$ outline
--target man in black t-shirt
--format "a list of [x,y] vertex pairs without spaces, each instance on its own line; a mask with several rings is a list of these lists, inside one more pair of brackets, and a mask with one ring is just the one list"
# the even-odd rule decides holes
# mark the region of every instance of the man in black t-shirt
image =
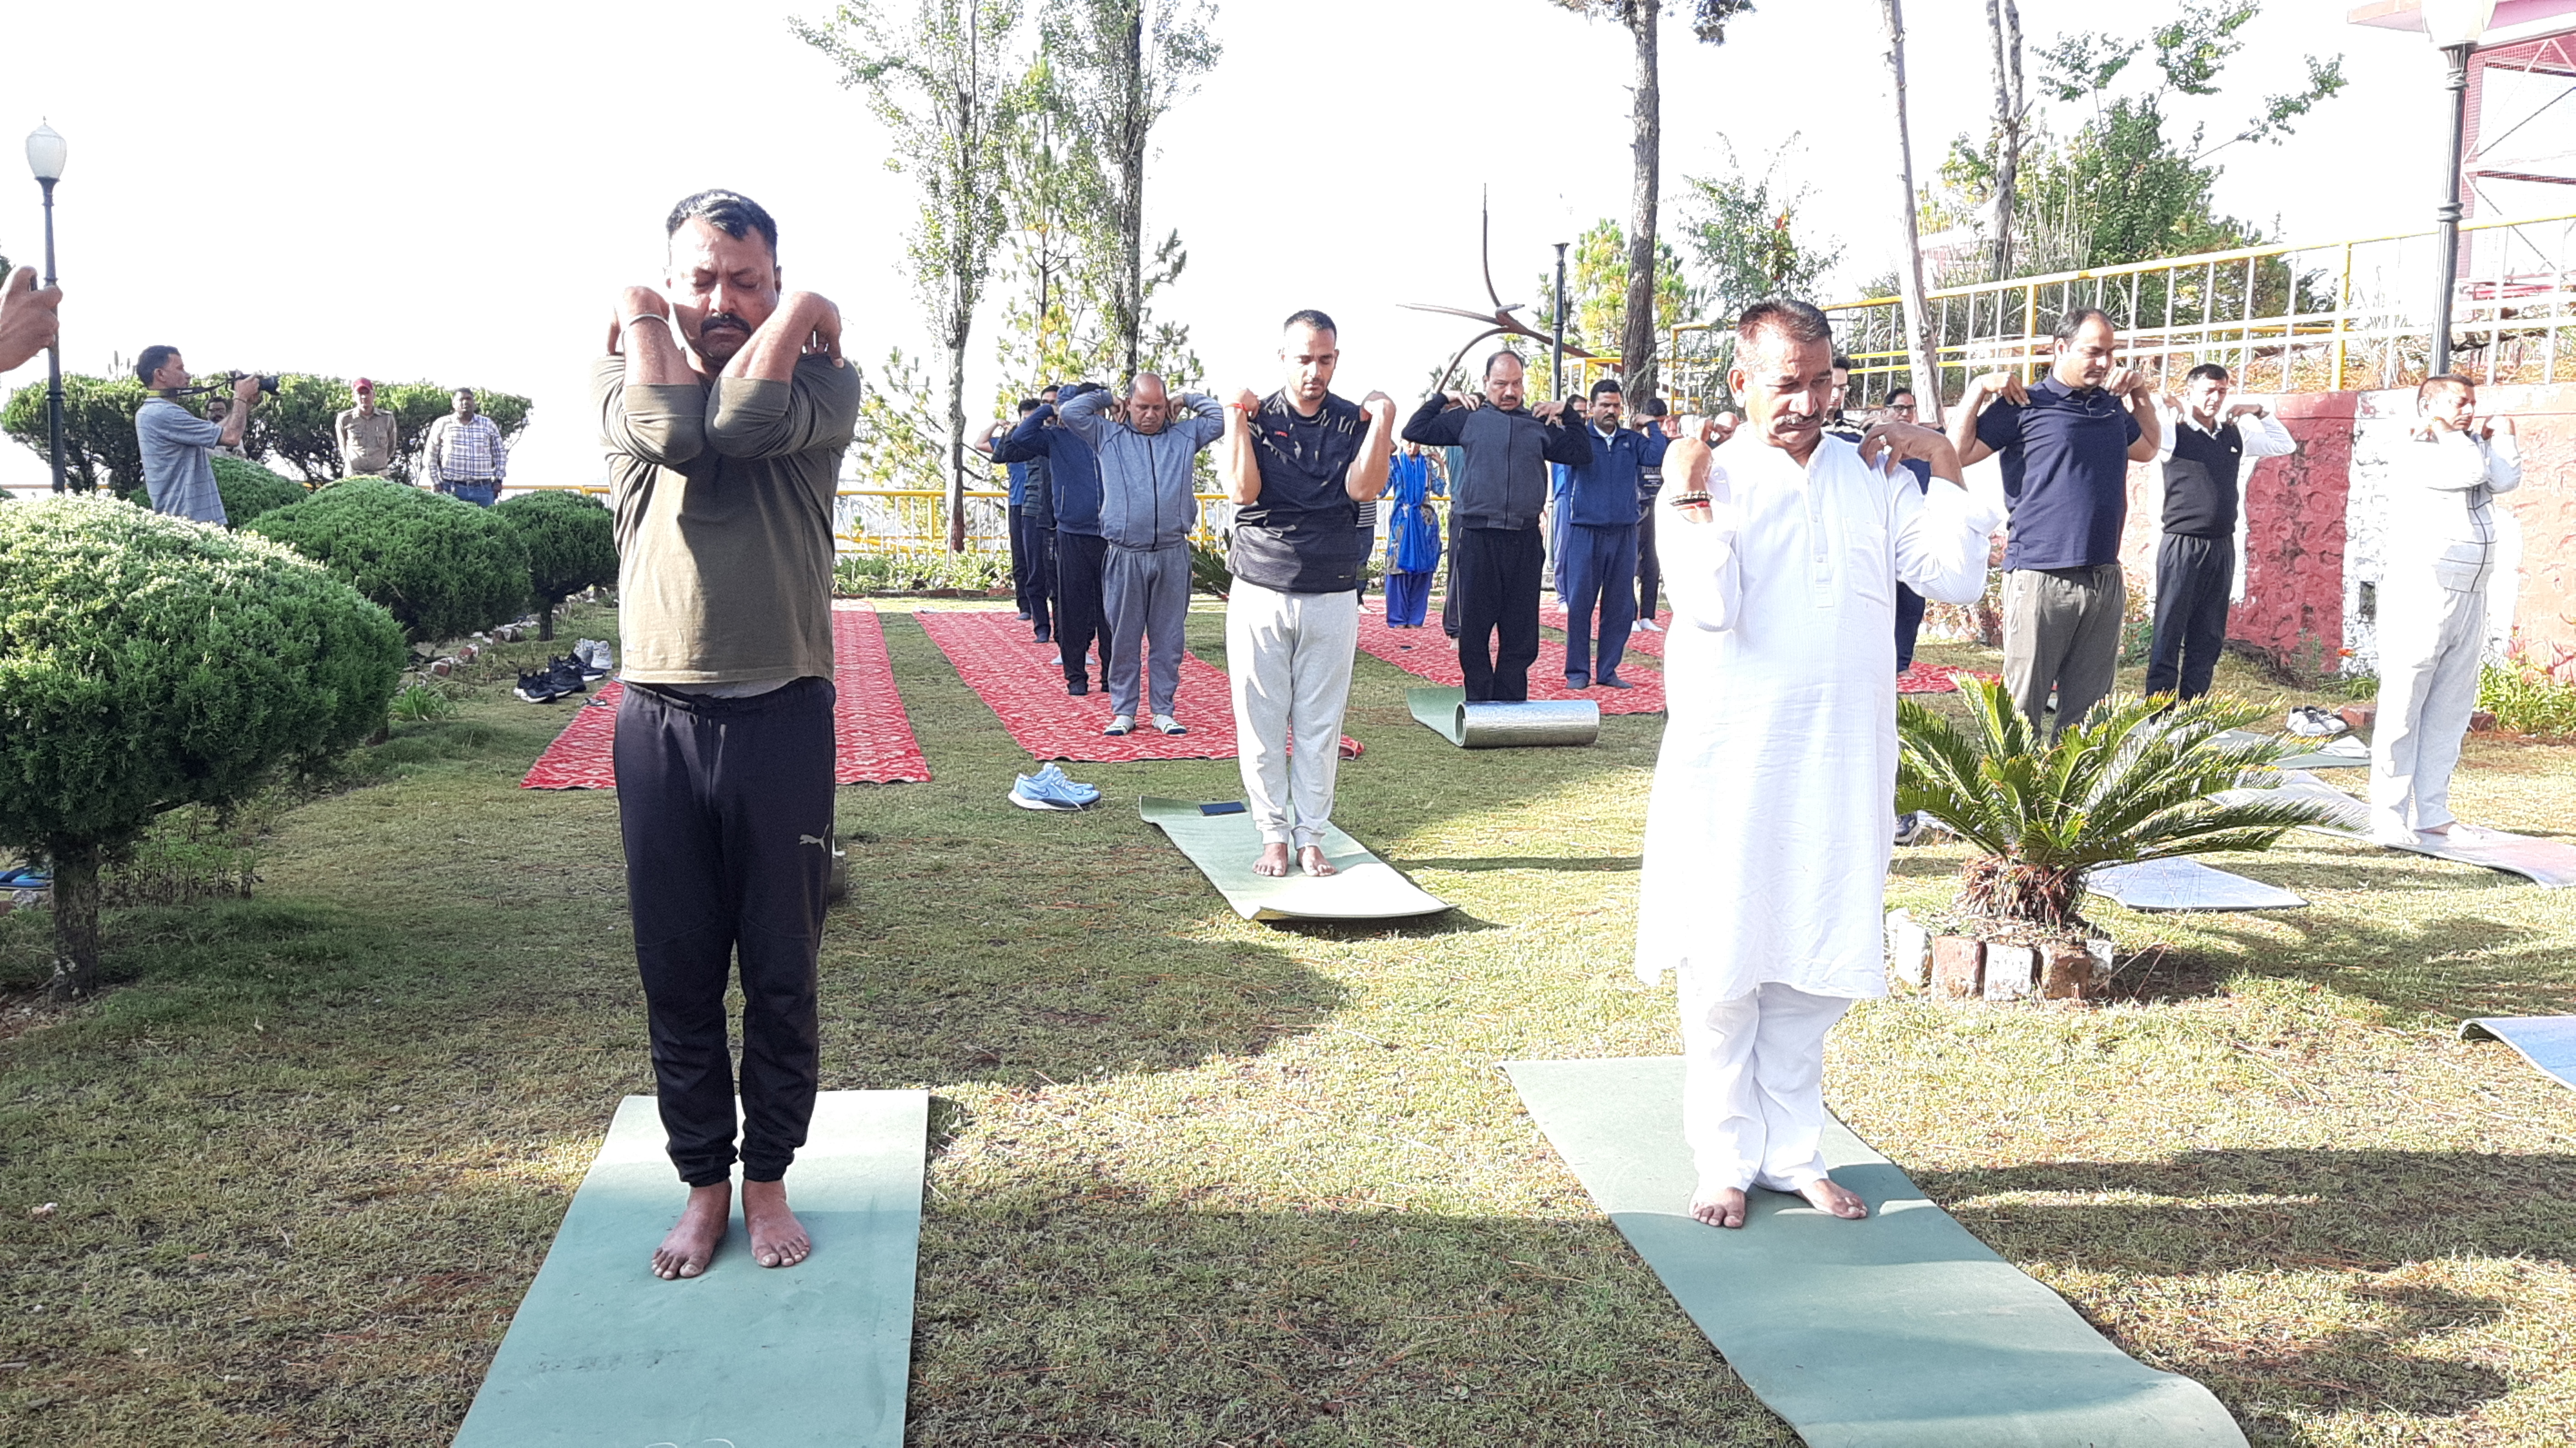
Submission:
[[1227,607],[1227,646],[1242,784],[1264,846],[1255,872],[1282,877],[1294,865],[1317,877],[1337,873],[1320,846],[1332,809],[1341,728],[1356,647],[1358,590],[1373,537],[1357,521],[1385,486],[1393,440],[1394,403],[1377,391],[1356,405],[1328,391],[1339,357],[1336,325],[1311,308],[1292,314],[1283,327],[1284,386],[1265,400],[1246,389],[1227,409],[1223,468],[1235,513],[1229,561],[1234,576]]

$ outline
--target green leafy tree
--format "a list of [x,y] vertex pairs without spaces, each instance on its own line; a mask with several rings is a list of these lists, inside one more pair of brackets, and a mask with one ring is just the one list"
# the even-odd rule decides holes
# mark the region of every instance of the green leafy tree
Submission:
[[[103,487],[117,496],[140,496],[143,486],[140,449],[133,418],[148,395],[135,377],[110,378],[68,373],[64,377],[64,450],[67,489],[86,494]],[[46,385],[41,383],[16,390],[0,414],[0,430],[51,463]]]
[[540,640],[552,640],[556,609],[568,596],[596,586],[612,586],[617,582],[618,564],[613,516],[599,499],[577,492],[550,491],[522,494],[501,501],[490,511],[513,529],[526,550],[534,600],[539,606]]
[[228,523],[237,530],[264,513],[299,502],[307,496],[304,487],[258,464],[219,455],[211,461]]
[[[1629,333],[1627,308],[1633,291],[1629,271],[1631,249],[1618,222],[1605,217],[1583,233],[1567,256],[1567,343],[1594,352],[1612,352]],[[1681,257],[1669,242],[1659,242],[1655,249],[1656,266],[1652,328],[1659,336],[1695,315],[1700,300],[1685,271]],[[1537,293],[1546,299],[1537,308],[1536,330],[1547,333],[1554,326],[1553,275],[1541,276]],[[1622,380],[1632,378],[1624,352],[1620,352]]]
[[1002,198],[1013,138],[1030,104],[1023,74],[1015,75],[1007,51],[1021,15],[1019,0],[919,0],[909,30],[894,27],[872,0],[850,0],[824,25],[794,20],[796,32],[841,67],[843,86],[866,91],[871,111],[890,132],[896,155],[888,164],[911,175],[921,193],[921,210],[907,248],[917,294],[947,358],[949,541],[953,551],[964,547],[967,464],[966,359],[976,314],[1009,218]]
[[282,769],[348,748],[381,727],[403,663],[402,634],[392,617],[324,570],[266,540],[209,529],[102,498],[64,498],[0,509],[0,842],[48,857],[54,867],[55,997],[72,998],[97,989],[100,860],[131,845],[157,815],[183,804],[228,804],[249,797]]
[[1015,130],[1006,157],[1003,198],[1009,221],[1003,269],[1010,282],[997,347],[1003,375],[997,399],[997,415],[1009,418],[1019,397],[1036,395],[1045,385],[1109,372],[1111,350],[1099,326],[1100,313],[1081,277],[1089,230],[1085,207],[1097,191],[1097,161],[1084,138],[1068,134],[1058,113],[1062,106],[1051,60],[1041,53],[1023,84],[1032,104],[1028,122]]
[[[2304,58],[2306,82],[2292,91],[2266,96],[2251,115],[2213,131],[2205,118],[2183,129],[2182,105],[2219,96],[2223,71],[2245,44],[2240,33],[2260,12],[2260,0],[2186,0],[2172,19],[2142,37],[2125,39],[2101,32],[2075,32],[2040,50],[2042,93],[2060,105],[2077,108],[2075,124],[2061,137],[2034,114],[2013,157],[2014,262],[2025,273],[2103,266],[2257,244],[2266,239],[2260,226],[2216,212],[2212,194],[2221,170],[2210,159],[2232,145],[2284,141],[2316,107],[2345,89],[2340,59]],[[1945,195],[1928,199],[1927,215],[1987,225],[1991,236],[2008,137],[1997,135],[1980,144],[1957,138],[1940,173]],[[2018,59],[2012,58],[2011,86],[2018,86]]]
[[291,546],[390,611],[414,643],[456,637],[516,618],[533,593],[528,551],[511,525],[472,504],[378,478],[361,477],[330,485],[303,501],[259,516],[247,529]]
[[2108,701],[2046,745],[2000,682],[1963,681],[1970,717],[1966,728],[1911,698],[1899,698],[1898,812],[1926,812],[1980,852],[1963,867],[1957,907],[1969,915],[2062,928],[2076,923],[2088,873],[2102,866],[2215,852],[2267,849],[2291,828],[2323,820],[2326,812],[2312,803],[2284,797],[2214,798],[2251,780],[2270,780],[2272,767],[2300,747],[2272,736],[2228,737],[2268,716],[2264,707],[2214,694],[2179,704],[2167,696]]
[[1793,135],[1759,178],[1747,174],[1730,149],[1725,172],[1686,178],[1680,236],[1691,265],[1698,312],[1715,324],[1709,331],[1684,338],[1680,355],[1671,360],[1676,373],[1672,390],[1714,408],[1730,401],[1724,378],[1733,348],[1732,320],[1757,301],[1782,295],[1812,300],[1826,273],[1843,259],[1844,248],[1798,230],[1798,218],[1813,188],[1784,180],[1780,171],[1798,141]]
[[1144,227],[1144,199],[1153,130],[1172,107],[1195,92],[1197,79],[1215,65],[1223,50],[1211,33],[1216,8],[1207,0],[1061,0],[1042,15],[1042,44],[1055,82],[1047,96],[1062,135],[1084,139],[1068,156],[1085,200],[1079,214],[1090,219],[1084,269],[1120,381],[1140,370],[1164,370],[1181,361],[1187,349],[1187,330],[1177,324],[1149,327],[1150,298],[1184,271],[1188,257],[1175,230],[1147,251]]
[[[1663,260],[1668,250],[1658,233],[1661,184],[1659,38],[1665,0],[1552,0],[1565,9],[1612,20],[1630,32],[1634,50],[1634,83],[1632,87],[1632,197],[1621,276],[1627,284],[1620,309],[1622,331],[1600,338],[1600,347],[1618,349],[1625,385],[1640,396],[1656,393],[1659,349],[1665,330],[1654,320],[1661,310]],[[1723,44],[1726,22],[1754,8],[1750,0],[1678,0],[1671,8],[1677,13],[1687,10],[1695,38],[1710,45]]]

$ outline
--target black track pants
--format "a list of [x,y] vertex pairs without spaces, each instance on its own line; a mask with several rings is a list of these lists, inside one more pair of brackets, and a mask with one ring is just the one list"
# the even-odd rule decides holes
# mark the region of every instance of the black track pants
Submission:
[[744,1180],[779,1180],[805,1139],[816,1093],[819,1058],[817,959],[825,912],[834,803],[833,685],[811,676],[759,696],[735,700],[697,698],[630,683],[619,707],[613,755],[634,935],[646,1001],[659,1107],[673,1163],[691,1187],[725,1181],[735,1160],[735,1081],[724,1000],[737,957],[745,999],[740,1080]]

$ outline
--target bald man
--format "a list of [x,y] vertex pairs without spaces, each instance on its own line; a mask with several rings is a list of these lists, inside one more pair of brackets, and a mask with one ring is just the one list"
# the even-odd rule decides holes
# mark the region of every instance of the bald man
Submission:
[[[1061,424],[1097,452],[1102,481],[1101,530],[1107,545],[1103,569],[1104,606],[1111,646],[1105,674],[1114,718],[1104,732],[1114,738],[1134,732],[1138,713],[1140,672],[1148,674],[1153,724],[1164,735],[1186,734],[1175,711],[1191,579],[1187,538],[1196,521],[1195,457],[1224,433],[1223,408],[1215,400],[1194,392],[1181,393],[1178,416],[1162,377],[1146,371],[1135,376],[1123,401],[1123,416],[1110,415],[1108,392],[1088,393],[1060,405]],[[1150,649],[1150,668],[1144,668],[1140,649]]]

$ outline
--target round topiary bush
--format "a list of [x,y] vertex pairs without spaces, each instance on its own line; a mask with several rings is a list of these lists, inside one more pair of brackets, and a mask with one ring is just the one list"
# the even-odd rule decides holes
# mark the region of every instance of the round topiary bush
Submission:
[[307,495],[302,486],[262,466],[244,460],[218,456],[211,461],[229,525],[237,529],[265,513],[302,501]]
[[61,498],[0,508],[0,843],[45,854],[55,865],[56,995],[69,996],[95,988],[99,857],[132,841],[158,813],[182,804],[237,801],[258,789],[278,767],[348,748],[382,726],[406,652],[394,618],[322,569],[273,542],[214,530],[107,499]]
[[604,503],[587,494],[548,490],[503,499],[491,511],[511,525],[528,551],[534,598],[540,608],[540,639],[553,639],[554,610],[566,597],[591,587],[615,584],[618,566],[613,517]]
[[525,609],[532,593],[527,551],[511,526],[472,504],[377,478],[352,478],[329,486],[298,503],[263,514],[249,530],[293,547],[392,612],[414,643],[452,638],[508,621]]

